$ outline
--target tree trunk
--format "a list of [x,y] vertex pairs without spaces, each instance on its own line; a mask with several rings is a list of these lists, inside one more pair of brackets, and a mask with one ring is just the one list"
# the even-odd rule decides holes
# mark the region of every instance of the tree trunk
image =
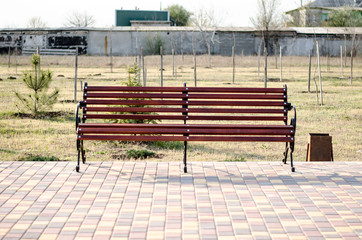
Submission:
[[322,91],[323,93],[322,88],[322,80],[321,71],[320,58],[319,49],[319,45],[318,40],[316,44],[317,48],[317,59],[318,65],[319,77],[320,89],[320,93],[321,105],[323,105],[323,96]]
[[197,64],[196,60],[197,61],[196,57],[196,53],[195,50],[193,54],[194,60],[194,84],[196,88],[197,86]]
[[232,82],[234,85],[235,81],[235,48],[233,45],[232,50],[232,65],[233,69],[232,72],[233,70]]
[[181,33],[181,54],[182,58],[181,71],[182,73],[184,61],[184,56],[183,41],[183,33]]
[[342,79],[344,74],[343,71],[343,48],[341,44],[340,49],[340,59],[341,71]]
[[353,76],[353,64],[354,50],[355,40],[356,34],[354,34],[352,38],[352,42],[351,53],[351,61],[350,76],[350,83],[352,86]]
[[207,43],[208,53],[208,68],[211,68],[211,48],[210,43]]
[[279,68],[278,67],[277,56],[277,45],[274,41],[274,50],[275,64],[275,69]]
[[268,65],[268,61],[267,56],[268,58],[267,49],[266,45],[264,45],[264,54],[265,58],[264,73],[264,87],[267,88],[267,84],[268,78],[267,73]]
[[74,87],[74,101],[76,104],[77,100],[77,78],[78,62],[78,48],[76,48],[75,59],[75,72]]
[[280,80],[282,83],[282,48],[280,45]]
[[258,53],[258,79],[260,79],[260,63],[261,49],[261,43],[259,44]]
[[11,53],[11,49],[9,45],[8,52],[8,68],[10,68],[10,64],[11,60],[9,59],[11,59],[10,55],[11,57],[10,51]]
[[160,53],[161,63],[161,87],[163,87],[163,50],[161,45],[160,49]]
[[110,32],[110,69],[112,74],[113,72],[113,54],[112,50],[113,52],[112,45],[112,29]]
[[308,93],[310,93],[310,89],[311,75],[311,71],[312,57],[311,50],[309,50],[309,67],[308,71],[309,69],[308,78]]

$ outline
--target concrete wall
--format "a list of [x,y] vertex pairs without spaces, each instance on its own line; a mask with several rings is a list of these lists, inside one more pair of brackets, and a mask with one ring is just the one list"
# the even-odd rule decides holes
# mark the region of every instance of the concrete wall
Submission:
[[[120,31],[122,32],[112,31],[112,37],[113,55],[138,55],[141,49],[144,49],[145,54],[150,54],[150,43],[159,37],[163,42],[163,50],[164,54],[170,54],[173,48],[176,54],[181,54],[182,50],[184,54],[193,54],[193,44],[196,54],[208,54],[208,43],[210,47],[211,54],[229,56],[232,54],[232,48],[235,38],[235,55],[257,55],[260,43],[261,45],[261,52],[263,55],[263,41],[260,35],[253,32],[209,31],[210,32],[188,31]],[[307,56],[310,49],[314,54],[316,51],[316,41],[319,42],[321,55],[325,55],[329,53],[332,56],[339,56],[340,52],[340,45],[345,46],[344,35],[313,35],[285,33],[281,34],[277,33],[269,38],[268,49],[269,54],[274,54],[274,48],[277,47],[277,54],[279,54],[279,46],[282,46],[283,55]],[[107,35],[108,45],[107,54],[110,50],[110,31],[89,31],[88,54],[95,55],[105,55],[105,38]],[[346,43],[348,52],[351,46],[351,40],[347,39]],[[358,53],[362,53],[362,44],[358,44]]]
[[112,51],[114,55],[133,55],[132,48],[132,32],[112,32],[112,38],[110,38],[110,31],[89,31],[88,40],[88,46],[87,53],[91,55],[105,55],[106,51],[105,49],[106,45],[106,36],[107,38],[107,44],[108,46],[107,50],[109,55],[110,51],[111,42],[112,40]]
[[[352,42],[350,40],[344,41],[344,39],[338,38],[329,38],[329,39],[322,37],[313,38],[309,37],[301,37],[295,39],[285,38],[280,40],[279,43],[282,47],[283,55],[300,56],[308,56],[310,49],[313,55],[317,54],[316,53],[316,41],[320,42],[319,43],[320,49],[320,54],[325,57],[328,53],[331,56],[340,56],[340,46],[342,46],[344,52],[344,47],[346,43],[348,53],[349,55],[350,51]],[[361,56],[362,47],[360,43],[357,47],[357,54]]]
[[[150,47],[158,39],[162,40],[164,54],[170,54],[173,48],[176,54],[193,54],[194,49],[197,54],[208,54],[208,44],[212,55],[219,55],[230,56],[235,42],[235,51],[236,55],[258,55],[259,45],[263,54],[263,47],[262,34],[254,29],[228,28],[211,29],[201,32],[195,28],[169,27],[124,27],[113,29],[95,29],[91,28],[83,29],[46,29],[40,30],[18,29],[12,29],[0,30],[0,52],[7,53],[10,46],[15,49],[15,43],[20,48],[35,48],[39,46],[52,49],[72,49],[79,48],[81,54],[100,55],[110,54],[111,44],[113,56],[119,55],[123,56],[138,55],[142,47],[146,55],[151,54],[155,47]],[[277,47],[277,54],[279,54],[279,46],[282,47],[283,55],[288,55],[307,56],[311,49],[315,54],[315,49],[316,41],[319,41],[321,55],[329,54],[332,56],[339,56],[340,52],[340,45],[344,46],[346,37],[347,52],[351,50],[351,29],[339,28],[328,29],[322,28],[317,29],[305,28],[287,28],[270,33],[270,38],[268,42],[268,54],[274,54],[274,48]],[[362,28],[353,29],[357,32],[357,39],[362,38]],[[362,44],[357,44],[357,54],[362,54]],[[13,39],[20,39],[18,43]]]

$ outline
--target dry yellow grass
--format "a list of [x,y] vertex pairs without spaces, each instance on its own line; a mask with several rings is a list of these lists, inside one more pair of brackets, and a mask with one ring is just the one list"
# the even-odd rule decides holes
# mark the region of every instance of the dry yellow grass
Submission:
[[[267,86],[274,87],[281,87],[284,83],[288,84],[289,101],[297,107],[298,116],[296,141],[295,160],[305,162],[306,148],[309,133],[328,133],[332,135],[335,161],[360,161],[362,154],[361,134],[362,110],[362,58],[355,59],[354,80],[351,86],[348,77],[349,69],[345,68],[342,76],[338,57],[330,59],[331,66],[329,72],[326,66],[327,58],[322,58],[322,68],[324,99],[324,106],[316,105],[316,95],[314,81],[311,86],[313,93],[307,93],[308,61],[307,57],[283,57],[283,82],[279,82],[280,70],[275,68],[274,57],[270,57],[268,74],[271,79]],[[74,78],[74,57],[42,57],[42,69],[49,69],[54,72],[54,82],[52,87],[60,88],[60,99],[53,110],[66,113],[59,117],[48,119],[35,119],[14,117],[16,100],[14,90],[25,93],[27,90],[20,79],[22,71],[30,69],[30,57],[18,57],[18,74],[15,73],[14,57],[10,69],[7,64],[7,56],[0,56],[0,137],[0,160],[18,160],[28,154],[47,156],[57,156],[60,160],[75,161],[76,157],[74,116],[75,104],[71,102],[73,98]],[[190,144],[189,161],[243,161],[281,161],[284,143],[240,143],[200,142]],[[215,86],[264,87],[262,72],[258,78],[257,65],[257,57],[244,57],[238,56],[236,60],[236,75],[235,84],[231,85],[232,79],[231,57],[212,56],[212,68],[207,68],[208,62],[207,56],[198,56],[197,63],[197,86]],[[111,73],[108,57],[79,56],[79,64],[78,77],[79,81],[86,81],[91,85],[120,85],[126,78],[126,67],[134,62],[135,57],[113,57],[113,72]],[[140,149],[147,148],[157,153],[159,158],[147,159],[157,161],[181,161],[183,155],[181,150],[160,149],[154,146],[122,144],[113,142],[85,142],[88,160],[116,160],[122,157],[128,148]],[[164,86],[182,86],[185,81],[190,86],[194,85],[193,56],[185,56],[183,62],[181,56],[176,57],[177,76],[172,76],[172,56],[164,56]],[[158,56],[148,56],[145,60],[147,68],[148,86],[160,86],[160,62]],[[318,77],[315,64],[312,69],[312,77]],[[7,79],[10,75],[18,79]],[[78,101],[81,95],[80,90],[78,94]]]

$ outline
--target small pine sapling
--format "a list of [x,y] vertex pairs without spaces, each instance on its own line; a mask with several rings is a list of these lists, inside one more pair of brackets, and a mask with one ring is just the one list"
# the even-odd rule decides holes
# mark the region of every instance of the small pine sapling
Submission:
[[[140,70],[138,65],[134,62],[133,66],[128,66],[127,71],[128,75],[127,82],[122,83],[129,87],[141,86],[138,82],[138,75]],[[118,123],[149,123],[156,124],[157,122],[156,120],[150,119],[116,119],[111,122]],[[148,107],[145,105],[123,105],[119,107],[131,108],[138,107],[143,108]],[[142,112],[139,112],[135,113],[131,113],[134,114],[155,114],[157,113]],[[147,100],[144,98],[132,98],[132,100]],[[117,114],[130,114],[127,112],[120,112]]]
[[39,117],[39,115],[47,110],[51,110],[53,106],[56,102],[59,94],[59,90],[55,89],[52,93],[48,94],[47,91],[52,80],[53,73],[50,70],[44,71],[40,69],[40,56],[34,53],[31,60],[33,67],[33,71],[24,71],[22,80],[25,84],[31,91],[31,93],[23,95],[18,92],[15,92],[16,97],[18,98],[22,106],[16,103],[16,107],[21,111],[30,111],[35,117]]

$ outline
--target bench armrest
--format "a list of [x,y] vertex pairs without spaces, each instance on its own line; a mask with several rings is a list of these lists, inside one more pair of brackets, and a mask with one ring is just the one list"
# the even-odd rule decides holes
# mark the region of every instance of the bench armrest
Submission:
[[291,119],[290,125],[293,125],[294,129],[295,132],[296,129],[296,125],[297,117],[296,108],[294,106],[290,106],[293,108],[294,112],[294,118]]
[[78,127],[78,126],[80,122],[79,114],[79,110],[83,107],[83,102],[81,101],[77,104],[75,116],[76,126],[76,131]]

